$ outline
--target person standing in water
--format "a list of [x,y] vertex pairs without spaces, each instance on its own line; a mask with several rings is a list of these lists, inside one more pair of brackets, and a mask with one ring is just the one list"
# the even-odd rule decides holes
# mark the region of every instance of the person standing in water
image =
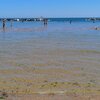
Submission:
[[13,25],[13,20],[9,21],[11,22],[11,29]]
[[70,25],[72,22],[72,20],[70,20]]
[[3,29],[5,29],[6,24],[6,20],[4,18],[3,20]]
[[44,25],[47,25],[48,23],[48,19],[44,19],[43,22],[44,20]]

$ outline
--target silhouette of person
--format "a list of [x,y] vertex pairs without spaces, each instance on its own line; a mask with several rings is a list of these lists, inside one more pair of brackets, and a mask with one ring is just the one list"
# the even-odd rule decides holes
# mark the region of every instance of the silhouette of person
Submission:
[[44,19],[43,22],[44,20],[44,25],[47,25],[48,23],[48,19]]
[[70,25],[72,22],[72,20],[70,20]]
[[5,18],[4,20],[3,18],[3,29],[5,29],[6,23],[5,25],[6,21]]

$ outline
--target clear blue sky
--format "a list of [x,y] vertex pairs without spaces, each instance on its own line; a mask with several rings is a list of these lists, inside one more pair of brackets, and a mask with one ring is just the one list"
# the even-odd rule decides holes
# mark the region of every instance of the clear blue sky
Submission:
[[100,0],[0,0],[0,17],[39,17],[41,16],[46,17],[100,17]]

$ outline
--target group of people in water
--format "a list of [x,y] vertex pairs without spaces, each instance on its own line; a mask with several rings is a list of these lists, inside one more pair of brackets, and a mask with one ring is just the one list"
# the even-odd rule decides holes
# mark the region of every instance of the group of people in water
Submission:
[[[6,26],[6,22],[7,20],[6,19],[2,19],[2,26],[4,30]],[[48,25],[48,19],[46,18],[41,21],[45,24],[43,25]],[[12,26],[12,24],[13,20],[10,20],[11,24],[11,28]],[[70,20],[69,22],[71,25],[72,21],[72,20]]]
[[[4,30],[6,27],[6,21],[8,20],[4,19],[2,21],[2,26]],[[48,19],[43,19],[44,26],[45,25],[49,24],[48,23]],[[12,26],[12,20],[10,21],[11,23],[11,28]]]
[[47,25],[48,23],[48,19],[43,19],[44,25]]
[[[6,22],[7,20],[6,19],[2,19],[2,26],[5,31],[6,26]],[[44,24],[45,25],[43,26],[48,25],[48,19],[46,18],[42,20]],[[12,26],[12,21],[14,20],[10,20],[11,24],[11,28]],[[71,25],[72,21],[72,20],[70,20],[69,22]],[[95,30],[98,30],[98,27],[96,27]]]

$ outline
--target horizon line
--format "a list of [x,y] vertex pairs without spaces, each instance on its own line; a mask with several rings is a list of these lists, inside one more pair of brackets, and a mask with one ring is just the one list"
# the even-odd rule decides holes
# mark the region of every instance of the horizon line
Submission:
[[[88,17],[41,17],[44,18],[100,18],[100,17],[95,17],[92,16]],[[40,17],[0,17],[0,19],[5,18],[5,19],[8,18],[42,18]]]

